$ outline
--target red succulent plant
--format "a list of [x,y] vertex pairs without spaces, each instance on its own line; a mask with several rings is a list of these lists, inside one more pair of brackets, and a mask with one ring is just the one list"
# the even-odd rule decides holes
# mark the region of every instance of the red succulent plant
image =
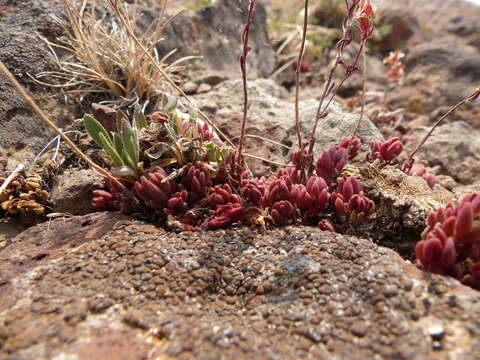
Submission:
[[167,173],[160,167],[158,167],[153,170],[141,176],[134,186],[135,193],[151,208],[158,211],[163,211],[171,197],[176,191],[177,186],[174,180],[167,180]]
[[371,154],[369,156],[369,160],[372,161],[378,158],[383,164],[387,164],[391,162],[400,155],[403,150],[403,144],[397,136],[386,141],[372,141],[370,146],[371,150]]
[[240,204],[236,203],[237,204],[232,204],[220,205],[216,210],[212,217],[207,223],[208,228],[212,228],[211,229],[224,227],[230,225],[243,219],[245,210]]
[[324,179],[330,183],[340,172],[345,166],[347,162],[348,155],[348,151],[344,147],[334,146],[325,151],[316,162],[316,174]]
[[417,243],[415,250],[415,254],[420,266],[428,271],[453,276],[464,281],[471,286],[476,286],[480,285],[476,280],[478,276],[478,268],[480,244],[480,194],[471,194],[463,197],[457,206],[451,203],[429,214],[427,218],[428,226],[423,235],[422,240]]
[[291,202],[287,200],[282,200],[277,202],[273,205],[270,213],[272,218],[276,224],[281,225],[292,224],[295,220],[295,209]]

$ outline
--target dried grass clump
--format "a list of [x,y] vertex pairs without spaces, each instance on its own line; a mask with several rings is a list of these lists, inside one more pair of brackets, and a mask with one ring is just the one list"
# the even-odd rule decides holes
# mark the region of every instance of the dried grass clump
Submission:
[[[108,94],[113,98],[113,102],[128,104],[139,100],[144,102],[157,96],[168,88],[168,84],[142,50],[141,46],[133,39],[118,18],[106,15],[97,4],[97,0],[84,0],[82,6],[78,9],[74,0],[63,0],[69,24],[64,24],[64,34],[57,43],[45,40],[51,48],[59,66],[59,70],[44,72],[36,75],[37,80],[44,77],[49,78],[50,82],[40,82],[45,85],[66,88],[69,94],[83,96],[89,93],[99,93]],[[167,26],[180,12],[164,21],[167,0],[162,3],[159,17],[152,22],[145,31],[140,33],[137,24],[141,15],[136,1],[133,5],[123,4],[119,7],[122,16],[137,36],[143,46],[156,61],[165,73],[169,75],[174,82],[179,82],[185,67],[181,64],[194,57],[185,57],[168,64],[168,60],[175,51],[165,54],[159,54],[155,45],[162,41],[162,34]],[[67,52],[67,56],[58,57],[54,50]],[[61,83],[52,84],[53,79]]]

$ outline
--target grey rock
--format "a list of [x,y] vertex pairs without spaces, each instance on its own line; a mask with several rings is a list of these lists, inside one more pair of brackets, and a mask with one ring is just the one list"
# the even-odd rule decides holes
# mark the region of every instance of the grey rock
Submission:
[[[248,0],[215,0],[212,4],[195,12],[191,11],[186,12],[177,18],[166,30],[164,40],[159,43],[158,48],[160,53],[165,54],[175,49],[178,50],[172,59],[176,59],[186,56],[198,55],[203,57],[195,61],[197,68],[191,72],[191,77],[207,78],[213,76],[217,78],[227,78],[238,77],[240,73],[239,59],[242,50],[241,35],[246,16],[246,11],[248,4]],[[275,55],[268,37],[266,22],[266,11],[261,3],[257,1],[257,6],[255,11],[251,28],[249,44],[251,48],[248,58],[248,71],[250,76],[257,77],[266,77],[273,72],[275,65]],[[155,18],[156,13],[151,13],[146,9],[146,20]]]
[[[443,125],[437,128],[432,136],[421,149],[418,155],[419,160],[431,167],[438,166],[440,175],[441,174],[450,176],[461,184],[466,185],[471,184],[477,180],[480,172],[480,131],[474,129],[469,125],[461,120]],[[421,128],[415,130],[413,134],[416,138],[420,139],[426,134],[427,128]]]
[[[62,27],[53,20],[52,13],[62,17],[63,12],[57,1],[47,1],[35,0],[29,1],[13,0],[11,1],[0,1],[0,7],[2,11],[0,18],[0,59],[13,74],[27,89],[45,112],[49,115],[51,120],[62,126],[73,119],[72,114],[63,103],[63,97],[54,97],[59,94],[46,87],[36,84],[29,78],[40,72],[54,69],[55,63],[46,44],[40,40],[40,36],[50,39],[60,35],[62,31]],[[0,128],[0,149],[6,153],[13,167],[15,162],[29,163],[35,156],[52,137],[51,133],[42,125],[40,121],[32,112],[30,108],[20,97],[14,88],[4,76],[0,74],[0,117],[2,124]]]
[[[296,144],[296,139],[294,123],[294,103],[281,98],[281,88],[272,80],[259,79],[248,82],[249,100],[248,119],[245,133],[266,137],[289,146]],[[243,104],[243,93],[241,80],[230,80],[218,85],[206,95],[198,95],[194,97],[201,109],[203,103],[216,103],[217,109],[214,119],[224,133],[231,137],[236,137],[240,135]],[[328,116],[320,120],[317,130],[317,141],[315,147],[317,153],[337,144],[345,137],[352,135],[358,116],[344,111],[338,103],[332,102]],[[247,139],[247,152],[278,162],[284,162],[288,155],[288,150],[261,140],[257,139]],[[313,99],[300,102],[301,126],[303,136],[306,140],[311,131],[319,102]],[[358,132],[366,149],[372,140],[383,139],[377,127],[365,116]]]
[[[409,53],[405,61],[407,76],[406,80],[408,85],[412,85],[413,89],[411,96],[415,96],[415,93],[422,94],[422,87],[428,88],[426,94],[431,93],[434,99],[425,99],[422,104],[428,112],[434,109],[441,105],[453,105],[471,93],[474,88],[477,87],[480,80],[480,64],[478,60],[480,56],[480,51],[474,47],[469,45],[465,45],[462,41],[441,39],[421,44],[412,48]],[[418,86],[418,90],[414,89]]]
[[454,34],[465,39],[468,44],[480,49],[480,39],[478,35],[480,31],[480,23],[478,17],[474,17],[469,15],[462,15],[454,18],[450,20],[446,27],[446,31],[450,33]]

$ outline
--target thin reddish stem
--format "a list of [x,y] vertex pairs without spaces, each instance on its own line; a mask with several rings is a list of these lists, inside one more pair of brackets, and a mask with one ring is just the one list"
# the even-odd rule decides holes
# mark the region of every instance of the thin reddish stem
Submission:
[[243,115],[240,140],[238,153],[238,161],[243,161],[242,153],[243,149],[248,108],[248,99],[247,76],[247,65],[246,61],[249,50],[250,52],[250,48],[248,45],[250,27],[253,22],[253,15],[256,5],[256,0],[249,0],[247,20],[243,30],[242,35],[243,52],[240,58],[240,62],[243,84],[243,92],[244,98],[243,111]]
[[297,62],[296,71],[296,80],[295,103],[295,120],[296,130],[298,141],[299,150],[303,149],[300,127],[299,101],[300,74],[301,70],[301,65],[303,61],[305,49],[305,45],[308,25],[308,12],[309,0],[305,0],[303,31],[302,38],[301,47],[298,58]]
[[445,119],[463,105],[471,102],[477,99],[480,95],[480,87],[475,89],[473,93],[468,96],[454,106],[437,121],[432,127],[422,140],[411,153],[409,157],[405,163],[407,167],[406,168],[408,172],[410,170],[414,162],[413,158],[420,149],[426,142],[433,133],[434,131],[443,121]]

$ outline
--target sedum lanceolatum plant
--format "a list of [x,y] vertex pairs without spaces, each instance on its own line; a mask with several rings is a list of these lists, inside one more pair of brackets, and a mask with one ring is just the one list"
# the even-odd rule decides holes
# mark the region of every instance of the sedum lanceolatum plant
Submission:
[[[348,161],[356,157],[361,147],[360,139],[356,137],[343,139],[338,146],[330,147],[315,160],[312,151],[314,140],[313,134],[308,150],[299,143],[300,150],[292,154],[292,165],[269,177],[254,178],[248,173],[242,151],[248,106],[247,71],[248,37],[256,4],[256,0],[249,0],[246,23],[242,33],[243,52],[240,61],[244,91],[244,107],[241,136],[238,149],[223,144],[210,125],[196,117],[195,112],[186,113],[179,110],[178,102],[170,101],[162,110],[149,116],[150,123],[138,124],[136,117],[143,118],[137,113],[132,123],[122,118],[117,133],[108,134],[104,128],[90,116],[85,117],[85,125],[90,135],[110,156],[112,164],[111,172],[118,177],[124,186],[120,187],[107,180],[106,190],[97,190],[94,194],[93,205],[99,209],[118,209],[126,213],[154,211],[157,217],[177,226],[188,228],[215,228],[228,226],[236,222],[263,226],[293,224],[318,225],[322,230],[347,232],[360,226],[374,215],[375,204],[364,194],[363,187],[356,178],[342,178],[342,171]],[[338,44],[338,56],[335,68],[342,64],[346,66],[346,74],[341,84],[357,69],[358,54],[353,65],[343,64],[341,57],[343,51],[353,39],[353,22],[361,36],[363,48],[373,31],[374,10],[370,1],[362,2],[354,1],[346,3],[348,15],[344,23],[344,37]],[[327,91],[323,95],[316,121],[328,114],[328,107],[337,90],[327,86]],[[333,69],[328,83],[332,82]]]
[[451,276],[474,288],[480,290],[480,194],[471,194],[463,197],[456,206],[452,203],[429,214],[427,220],[428,225],[422,236],[422,240],[417,243],[415,253],[419,267],[431,272]]
[[[362,110],[352,135],[315,157],[313,152],[317,122],[327,116],[329,107],[341,85],[357,70],[360,57],[365,58],[365,47],[374,30],[375,10],[370,0],[345,0],[347,14],[343,24],[343,36],[337,45],[337,58],[327,78],[308,143],[302,143],[299,124],[298,103],[295,120],[299,148],[291,154],[291,165],[268,177],[252,177],[244,161],[242,149],[248,108],[247,74],[246,59],[249,51],[248,36],[256,1],[249,0],[246,24],[242,33],[243,53],[240,60],[244,92],[244,108],[240,141],[238,149],[223,143],[208,121],[197,118],[196,111],[182,112],[177,101],[170,101],[159,111],[148,116],[148,122],[138,107],[131,122],[120,115],[117,132],[108,133],[91,115],[84,118],[86,129],[95,142],[107,152],[111,161],[111,172],[119,180],[116,184],[110,177],[105,180],[106,190],[95,190],[92,202],[95,208],[103,210],[119,210],[127,214],[137,213],[154,216],[176,230],[217,229],[240,223],[262,227],[295,224],[315,225],[324,231],[347,233],[356,232],[375,215],[375,204],[365,193],[363,185],[354,177],[343,176],[343,171],[348,161],[357,157],[362,146],[360,139],[356,136],[364,112],[362,99]],[[415,250],[419,266],[425,270],[452,276],[475,288],[480,289],[480,195],[470,195],[463,198],[457,206],[450,204],[428,216],[428,226]],[[380,167],[398,165],[404,146],[397,137],[383,141],[372,141],[367,161],[375,163]],[[344,49],[353,41],[355,29],[360,37],[360,50],[350,65],[343,58]],[[412,174],[413,156],[428,138],[434,127],[412,153],[401,168],[408,176]],[[432,189],[435,185],[435,177],[422,168],[413,175],[422,177]],[[400,78],[403,68],[392,54],[391,65],[391,77]],[[455,107],[437,122],[436,126],[456,108],[479,97],[479,89]],[[337,83],[332,77],[337,67],[344,67],[346,73]],[[363,73],[365,85],[366,71],[364,67]],[[303,40],[307,30],[305,24]]]

